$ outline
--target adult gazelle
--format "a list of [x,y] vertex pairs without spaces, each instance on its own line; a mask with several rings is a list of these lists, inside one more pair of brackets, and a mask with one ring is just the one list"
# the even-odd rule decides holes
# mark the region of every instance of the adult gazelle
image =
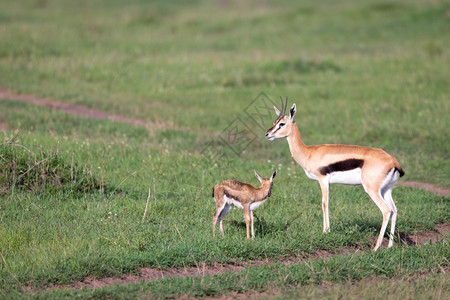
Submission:
[[307,146],[303,142],[298,128],[294,119],[296,112],[296,105],[292,104],[287,117],[285,113],[287,102],[286,98],[286,104],[282,103],[281,111],[274,106],[275,111],[278,116],[273,125],[266,133],[266,138],[272,140],[285,137],[287,139],[292,157],[304,170],[308,178],[318,181],[322,192],[323,228],[323,233],[330,230],[328,209],[329,187],[331,183],[354,185],[362,185],[371,198],[382,212],[383,220],[380,232],[376,243],[373,249],[375,252],[381,245],[389,219],[391,219],[391,227],[388,247],[392,247],[397,214],[397,210],[392,197],[392,189],[399,177],[403,176],[404,172],[399,163],[393,156],[380,149],[352,145],[328,144]]

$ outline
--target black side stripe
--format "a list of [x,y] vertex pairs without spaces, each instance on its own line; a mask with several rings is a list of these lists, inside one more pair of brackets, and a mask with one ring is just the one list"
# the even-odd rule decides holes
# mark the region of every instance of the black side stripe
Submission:
[[329,174],[334,172],[347,171],[352,170],[358,168],[362,168],[363,164],[364,164],[364,160],[360,159],[349,159],[337,162],[330,164],[330,165],[319,168],[320,175],[324,175]]

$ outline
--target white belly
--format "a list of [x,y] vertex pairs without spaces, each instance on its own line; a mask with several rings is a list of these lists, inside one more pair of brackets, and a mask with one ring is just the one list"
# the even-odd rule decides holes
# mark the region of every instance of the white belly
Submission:
[[[233,198],[230,198],[226,196],[224,196],[224,198],[227,204],[233,206],[231,207],[235,206],[241,209],[243,209],[243,207],[241,203],[237,200]],[[253,210],[257,208],[265,202],[266,200],[262,201],[256,202],[250,204],[250,210]]]
[[257,208],[265,202],[265,199],[264,201],[256,202],[255,202],[251,204],[250,205],[250,210],[252,210],[252,211]]
[[317,182],[318,178],[314,175],[312,174],[305,170],[304,169],[305,173],[309,179],[316,180]]
[[361,168],[357,168],[352,170],[340,172],[334,172],[329,174],[329,182],[331,183],[335,183],[353,185],[358,185],[362,184],[361,177]]
[[239,208],[243,209],[243,207],[241,203],[235,199],[234,198],[230,198],[225,195],[224,198],[227,204],[238,207]]

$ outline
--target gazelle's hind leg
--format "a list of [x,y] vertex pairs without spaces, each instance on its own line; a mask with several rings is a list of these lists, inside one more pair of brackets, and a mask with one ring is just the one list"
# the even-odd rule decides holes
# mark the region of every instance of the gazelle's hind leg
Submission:
[[376,191],[369,190],[367,191],[369,195],[376,204],[381,211],[383,216],[383,220],[379,235],[376,243],[374,248],[372,249],[375,251],[381,246],[382,242],[386,229],[388,223],[391,216],[391,210],[386,204],[380,194]]
[[219,224],[219,228],[222,234],[222,236],[224,236],[223,225],[223,219],[232,207],[232,205],[226,203],[220,213],[218,217]]
[[223,205],[221,207],[220,204],[217,204],[217,200],[215,200],[216,202],[216,211],[214,215],[213,214],[212,225],[213,233],[213,237],[215,237],[215,233],[216,223],[219,215],[225,205],[225,203],[221,204]]
[[391,227],[389,240],[388,247],[393,247],[393,242],[396,223],[397,215],[398,210],[393,200],[392,195],[392,189],[399,177],[399,173],[393,168],[389,173],[385,180],[383,185],[380,191],[383,198],[385,202],[391,210]]
[[395,229],[397,216],[397,212],[398,212],[394,202],[392,198],[392,190],[388,190],[384,195],[385,202],[389,205],[392,211],[391,216],[391,226],[389,242],[388,247],[392,247],[393,246],[393,242]]
[[225,202],[221,205],[223,206],[218,206],[216,207],[216,211],[213,217],[212,223],[213,229],[213,237],[215,237],[215,232],[216,222],[219,221],[219,227],[222,234],[223,235],[224,235],[222,221],[225,216],[228,212],[231,207],[226,203]]
[[[391,234],[388,246],[393,244],[393,237],[397,215],[397,210],[391,196],[391,191],[393,187],[398,179],[399,174],[394,167],[387,174],[386,171],[378,170],[378,176],[373,176],[374,172],[366,172],[363,168],[362,173],[362,184],[365,190],[381,211],[383,216],[383,221],[377,241],[373,250],[376,251],[381,245],[390,218],[392,220],[391,225]],[[382,177],[382,173],[387,175],[383,176]]]
[[371,184],[366,184],[365,185],[363,181],[363,186],[365,190],[381,211],[383,216],[383,220],[379,235],[376,243],[373,249],[374,252],[381,246],[382,242],[386,229],[388,223],[391,216],[391,209],[384,200],[381,195],[381,191],[379,187],[381,185]]

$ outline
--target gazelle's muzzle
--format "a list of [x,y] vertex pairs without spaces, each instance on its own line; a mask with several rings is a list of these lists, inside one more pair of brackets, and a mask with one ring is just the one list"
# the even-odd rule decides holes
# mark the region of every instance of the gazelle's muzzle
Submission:
[[267,131],[265,135],[266,139],[270,140],[274,140],[275,138],[276,137],[271,134],[272,130],[273,131],[273,127]]

